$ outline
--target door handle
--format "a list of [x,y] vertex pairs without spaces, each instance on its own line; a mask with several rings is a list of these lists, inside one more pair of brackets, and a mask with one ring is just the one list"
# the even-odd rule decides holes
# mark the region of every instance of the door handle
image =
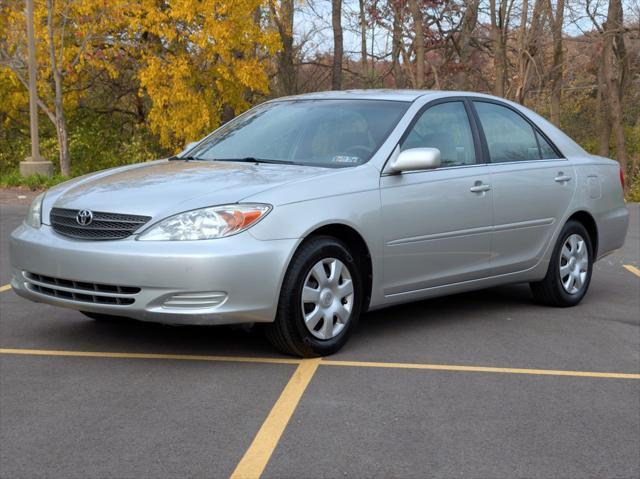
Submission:
[[470,188],[470,191],[474,193],[481,193],[486,192],[491,190],[491,185],[479,183],[476,184]]
[[571,180],[571,177],[564,175],[564,173],[559,171],[558,176],[557,175],[554,179],[555,182],[561,183],[565,183]]

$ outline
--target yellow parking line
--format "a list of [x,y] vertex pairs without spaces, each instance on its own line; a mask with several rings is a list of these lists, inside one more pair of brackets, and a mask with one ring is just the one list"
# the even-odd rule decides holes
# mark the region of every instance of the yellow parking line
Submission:
[[7,291],[11,289],[11,285],[9,284],[1,286],[0,287],[0,293],[2,292]]
[[552,370],[530,369],[489,367],[479,366],[466,366],[431,364],[398,363],[376,362],[349,361],[331,360],[323,360],[321,365],[334,366],[366,367],[379,368],[404,369],[449,371],[503,373],[514,374],[541,375],[604,378],[631,379],[640,379],[640,374],[624,373],[593,372],[562,370]]
[[256,479],[260,477],[266,466],[301,398],[321,362],[319,358],[302,360],[252,442],[232,474],[230,479]]
[[45,350],[23,349],[0,348],[0,354],[21,355],[50,356],[77,357],[114,358],[133,359],[158,359],[177,360],[200,361],[231,362],[256,363],[279,364],[299,364],[301,360],[280,358],[241,357],[231,356],[195,355],[159,354],[135,353],[105,352],[65,351],[61,350]]
[[[450,371],[459,372],[479,372],[536,375],[603,378],[626,379],[640,379],[640,374],[634,373],[599,372],[585,371],[507,368],[484,366],[472,366],[437,364],[378,362],[333,360],[323,359],[318,365],[323,366],[338,366],[401,369]],[[97,352],[75,351],[0,348],[0,354],[17,355],[111,358],[134,359],[155,359],[224,362],[259,363],[299,365],[309,361],[301,359],[201,355],[165,354],[113,352]]]
[[622,266],[633,274],[634,274],[639,277],[640,277],[640,269],[639,269],[632,265],[626,264]]

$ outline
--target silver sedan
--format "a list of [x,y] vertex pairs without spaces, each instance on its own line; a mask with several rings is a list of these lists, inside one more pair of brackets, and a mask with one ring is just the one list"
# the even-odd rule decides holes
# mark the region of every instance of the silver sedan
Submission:
[[552,124],[518,104],[486,95],[458,92],[369,90],[310,94],[269,101],[246,112],[175,157],[103,171],[63,183],[36,198],[23,225],[13,232],[10,245],[14,292],[31,300],[77,310],[94,319],[107,320],[120,317],[176,324],[264,323],[267,336],[280,351],[301,356],[329,355],[345,345],[362,312],[411,301],[516,282],[528,282],[539,303],[563,307],[577,305],[587,292],[595,261],[622,246],[628,223],[619,164],[609,159],[590,155]]

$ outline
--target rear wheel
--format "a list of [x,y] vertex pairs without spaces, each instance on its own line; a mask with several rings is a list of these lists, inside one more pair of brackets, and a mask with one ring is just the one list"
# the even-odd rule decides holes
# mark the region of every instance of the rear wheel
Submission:
[[573,306],[579,303],[587,292],[591,278],[593,266],[593,251],[590,237],[586,229],[581,223],[571,220],[564,227],[560,234],[552,255],[547,273],[544,280],[530,284],[535,299],[540,303],[552,306],[565,307]]
[[319,236],[306,241],[294,255],[282,285],[277,314],[274,322],[266,326],[266,334],[271,343],[281,352],[306,357],[329,355],[337,351],[345,344],[354,328],[360,315],[362,299],[362,282],[359,267],[346,246],[338,240],[328,236]]

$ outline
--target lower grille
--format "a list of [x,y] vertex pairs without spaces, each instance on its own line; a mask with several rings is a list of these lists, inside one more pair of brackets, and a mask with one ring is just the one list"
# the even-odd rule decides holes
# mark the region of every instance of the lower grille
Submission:
[[132,296],[140,292],[142,288],[126,286],[112,285],[97,283],[82,282],[52,277],[24,271],[23,275],[26,281],[27,288],[31,291],[56,298],[88,303],[114,305],[131,305],[136,301]]
[[129,236],[149,221],[152,217],[114,213],[96,212],[91,212],[92,217],[90,223],[83,225],[78,222],[77,218],[80,210],[67,209],[61,208],[52,208],[50,215],[51,223],[54,231],[62,235],[77,239],[98,240],[107,240],[122,239]]

